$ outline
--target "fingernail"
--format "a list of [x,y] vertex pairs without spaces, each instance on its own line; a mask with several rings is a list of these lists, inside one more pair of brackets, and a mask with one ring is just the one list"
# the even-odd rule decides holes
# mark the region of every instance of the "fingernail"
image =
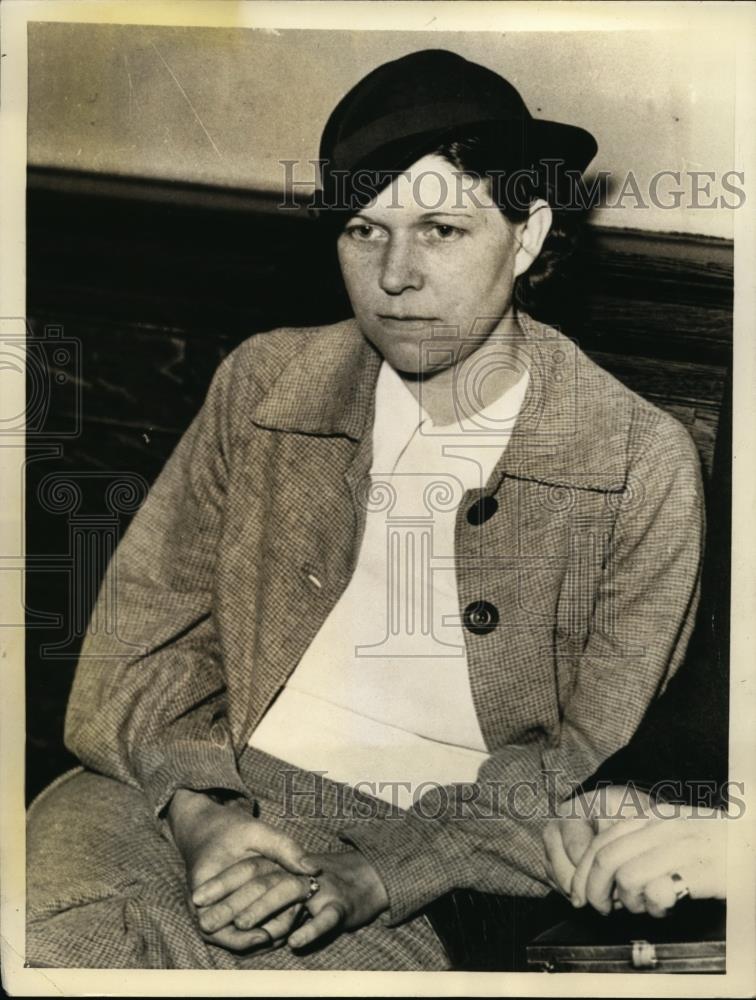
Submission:
[[298,862],[299,866],[307,870],[314,875],[320,874],[322,870],[321,866],[307,860],[306,857],[301,857]]
[[288,940],[288,944],[292,947],[299,947],[301,943],[301,939],[295,934],[290,936]]
[[208,900],[208,894],[206,890],[200,889],[195,892],[192,897],[193,903],[198,906],[204,905]]
[[270,940],[269,936],[265,932],[261,931],[254,931],[250,936],[249,941],[250,947]]

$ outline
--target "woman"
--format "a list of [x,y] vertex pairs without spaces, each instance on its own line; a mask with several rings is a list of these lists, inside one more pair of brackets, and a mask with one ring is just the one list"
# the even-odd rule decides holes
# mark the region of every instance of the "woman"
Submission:
[[536,165],[556,157],[580,172],[596,152],[593,138],[578,128],[532,119],[516,90],[500,76],[451,53],[427,50],[381,66],[359,82],[332,112],[322,142],[324,226],[332,222],[354,319],[323,329],[278,331],[247,340],[220,367],[204,404],[126,535],[109,571],[118,599],[119,637],[91,636],[82,653],[67,714],[67,742],[88,770],[54,788],[33,813],[29,841],[29,958],[37,964],[252,968],[441,969],[449,962],[422,909],[455,886],[536,897],[549,889],[540,839],[557,777],[577,783],[629,738],[647,706],[681,661],[695,611],[701,527],[700,483],[696,452],[684,429],[595,366],[559,333],[537,323],[514,305],[526,275],[549,262],[545,246],[554,214]]

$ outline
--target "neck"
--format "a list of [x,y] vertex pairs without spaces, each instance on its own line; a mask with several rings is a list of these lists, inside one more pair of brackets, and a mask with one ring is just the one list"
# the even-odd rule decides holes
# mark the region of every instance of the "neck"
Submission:
[[399,373],[412,393],[421,403],[435,425],[442,426],[466,417],[471,417],[491,404],[519,381],[523,367],[517,363],[523,334],[513,310],[506,315],[475,349],[447,368],[419,374]]

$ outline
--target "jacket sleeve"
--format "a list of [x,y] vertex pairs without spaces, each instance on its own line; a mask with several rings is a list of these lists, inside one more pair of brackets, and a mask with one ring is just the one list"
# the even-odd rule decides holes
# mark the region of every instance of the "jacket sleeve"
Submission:
[[[361,822],[343,830],[340,838],[360,850],[375,867],[387,888],[389,907],[380,920],[395,925],[450,889],[465,888],[508,895],[537,896],[549,892],[541,832],[556,802],[594,771],[600,762],[628,741],[648,706],[681,662],[693,625],[698,599],[699,566],[703,532],[703,507],[698,456],[688,434],[678,423],[666,421],[641,451],[631,474],[642,493],[617,514],[611,545],[595,599],[593,626],[578,665],[576,682],[563,706],[560,735],[524,745],[508,745],[489,756],[474,784],[433,787],[408,810]],[[611,619],[611,630],[596,626]]]
[[651,706],[630,742],[603,763],[581,787],[587,792],[603,784],[632,784],[666,799],[725,808],[727,801],[729,700],[731,507],[732,491],[731,457],[732,443],[732,380],[730,371],[722,401],[709,492],[707,496],[708,527],[702,577],[701,600],[696,626],[684,664],[663,693]]
[[229,456],[227,396],[233,355],[218,368],[204,404],[172,454],[110,562],[92,617],[93,624],[112,618],[116,626],[110,630],[91,626],[83,644],[66,715],[65,744],[86,766],[143,790],[157,819],[179,786],[196,790],[223,789],[244,795],[228,726],[223,664],[213,617],[213,577],[223,514]]

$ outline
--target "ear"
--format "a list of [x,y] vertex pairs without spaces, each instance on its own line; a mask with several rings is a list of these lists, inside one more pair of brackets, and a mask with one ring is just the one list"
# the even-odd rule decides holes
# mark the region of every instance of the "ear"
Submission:
[[519,237],[520,247],[515,256],[514,267],[514,276],[517,277],[527,271],[539,254],[552,224],[552,210],[546,201],[541,198],[531,203],[528,218],[521,226],[519,230]]

